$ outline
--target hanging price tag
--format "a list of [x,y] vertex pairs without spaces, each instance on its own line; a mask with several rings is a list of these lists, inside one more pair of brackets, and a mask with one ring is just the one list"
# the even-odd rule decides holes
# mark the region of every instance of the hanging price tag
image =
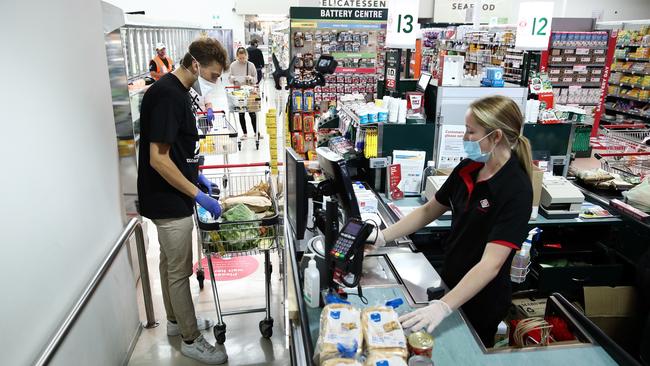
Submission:
[[414,49],[419,32],[420,32],[418,20],[419,12],[419,0],[402,0],[398,1],[394,0],[389,2],[389,6],[387,23],[386,48],[407,49]]
[[521,50],[546,50],[548,47],[549,39],[551,32],[551,25],[553,14],[554,2],[521,2],[517,24],[516,43],[515,48]]

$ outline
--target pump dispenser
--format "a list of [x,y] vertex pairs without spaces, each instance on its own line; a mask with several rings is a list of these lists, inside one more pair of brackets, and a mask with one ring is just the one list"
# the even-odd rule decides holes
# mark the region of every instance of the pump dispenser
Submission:
[[320,295],[319,297],[320,287],[320,274],[318,269],[317,264],[314,258],[316,254],[312,253],[313,254],[304,254],[311,258],[308,263],[308,265],[304,272],[303,297],[308,306],[312,308],[316,308],[319,307],[319,303]]
[[539,228],[535,228],[530,231],[526,240],[522,245],[521,250],[517,251],[517,252],[513,258],[511,267],[510,276],[512,282],[517,283],[523,283],[526,279],[526,277],[529,271],[528,268],[530,264],[530,252],[532,245],[533,240],[536,235],[542,232]]

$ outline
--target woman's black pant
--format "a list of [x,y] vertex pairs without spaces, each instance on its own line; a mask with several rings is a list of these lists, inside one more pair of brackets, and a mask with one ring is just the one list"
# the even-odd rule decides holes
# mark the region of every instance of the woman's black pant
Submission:
[[[239,119],[243,134],[247,134],[247,130],[245,116],[246,113],[242,112],[243,113],[239,113]],[[256,113],[255,112],[251,112],[247,114],[249,114],[253,128],[253,133],[257,133]]]

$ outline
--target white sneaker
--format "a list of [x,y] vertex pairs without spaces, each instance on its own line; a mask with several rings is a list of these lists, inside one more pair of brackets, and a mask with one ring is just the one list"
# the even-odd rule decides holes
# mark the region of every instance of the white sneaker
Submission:
[[[204,319],[200,317],[197,317],[197,326],[199,331],[209,329],[214,326],[214,321],[210,319]],[[180,326],[171,322],[167,320],[167,336],[177,336],[181,335]]]
[[192,344],[188,344],[182,341],[181,352],[185,356],[206,364],[222,364],[226,362],[228,358],[225,352],[219,350],[206,341],[204,337],[201,334]]

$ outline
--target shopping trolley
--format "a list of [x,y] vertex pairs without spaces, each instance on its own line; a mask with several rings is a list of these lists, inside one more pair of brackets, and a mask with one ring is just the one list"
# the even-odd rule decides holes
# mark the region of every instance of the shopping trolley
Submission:
[[[224,164],[228,165],[228,155],[237,152],[237,140],[238,134],[237,129],[228,122],[225,111],[215,111],[213,120],[209,122],[206,112],[197,112],[197,127],[199,131],[199,153],[202,157],[199,164],[203,166],[205,157],[223,155]],[[200,289],[204,289],[204,281],[205,277],[203,267],[199,266],[196,274]],[[197,263],[201,263],[202,257],[202,246],[199,239],[197,244],[198,248],[197,253]]]
[[625,124],[609,126],[601,129],[600,133],[593,142],[594,150],[600,150],[594,156],[601,161],[601,168],[612,173],[616,173],[620,175],[633,183],[638,183],[650,174],[650,147],[645,142],[650,135],[650,128],[642,124]]
[[[238,113],[256,113],[261,111],[261,96],[258,86],[226,86],[226,94],[231,118],[233,121],[238,117]],[[259,126],[261,121],[258,120],[258,125],[257,127],[258,131],[255,135],[255,144],[257,151],[259,148],[259,143],[260,137]],[[241,150],[242,140],[239,138],[238,145],[239,150]]]
[[[270,299],[272,266],[270,260],[270,253],[278,248],[281,233],[277,198],[267,163],[253,164],[217,165],[199,167],[206,177],[220,188],[219,198],[224,199],[229,197],[238,196],[255,191],[257,195],[263,192],[271,200],[271,207],[266,213],[259,214],[256,220],[222,222],[222,219],[215,221],[200,216],[201,209],[197,207],[197,218],[199,241],[207,259],[217,316],[217,322],[213,330],[217,343],[221,344],[225,342],[226,325],[223,321],[224,316],[261,312],[265,312],[265,318],[259,322],[259,328],[263,337],[268,338],[272,336],[273,319],[270,313]],[[228,258],[236,256],[254,255],[260,253],[264,254],[265,291],[265,307],[253,309],[222,312],[220,305],[212,260],[213,256]],[[238,171],[239,168],[266,167],[265,171],[258,172]]]

